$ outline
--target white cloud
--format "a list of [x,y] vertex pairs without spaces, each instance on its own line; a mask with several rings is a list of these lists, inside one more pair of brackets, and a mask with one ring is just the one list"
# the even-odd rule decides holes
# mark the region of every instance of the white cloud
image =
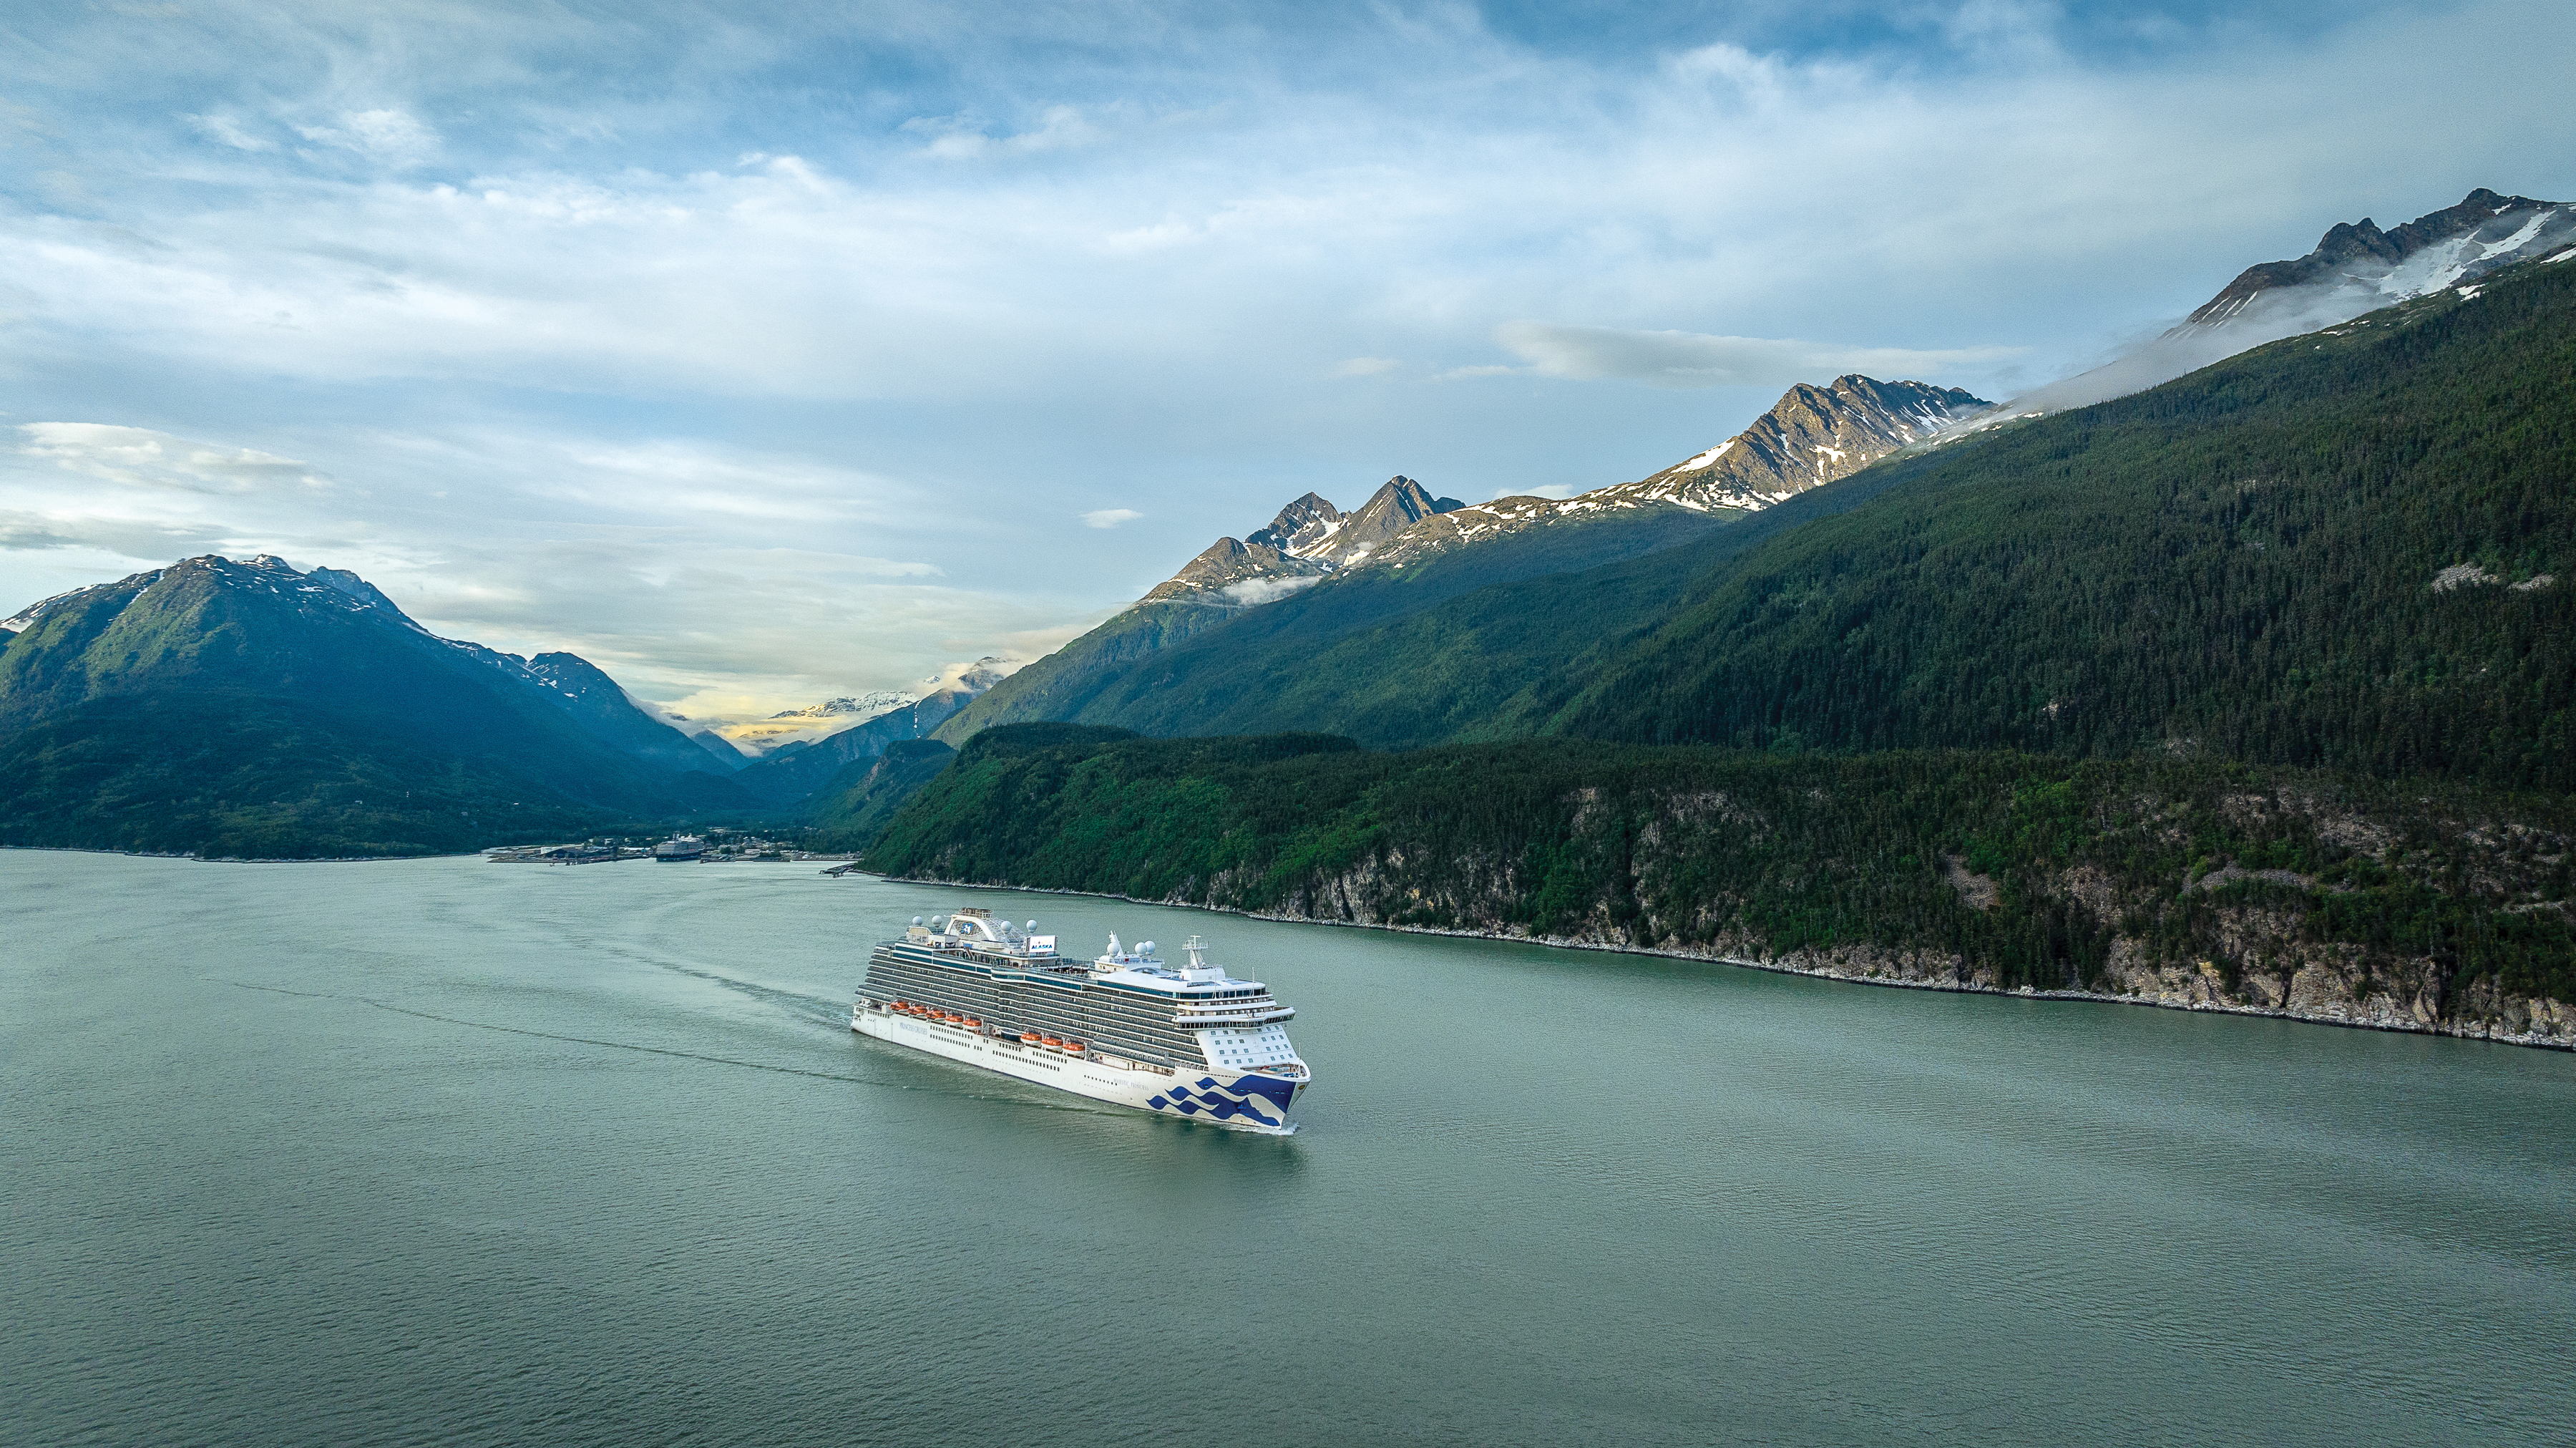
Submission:
[[1308,576],[1245,579],[1228,585],[1219,592],[1230,601],[1247,606],[1267,603],[1301,590],[1321,581],[1320,576]]
[[987,133],[986,123],[970,115],[916,118],[903,124],[905,131],[932,137],[923,151],[935,159],[958,160],[998,156],[1033,155],[1091,145],[1100,140],[1104,133],[1075,107],[1059,104],[1044,111],[1038,126],[1021,133],[997,136]]
[[1113,508],[1090,511],[1080,515],[1080,520],[1088,527],[1094,529],[1108,529],[1142,518],[1144,514],[1136,510],[1124,508]]
[[1392,371],[1401,365],[1396,359],[1363,356],[1345,359],[1334,366],[1333,375],[1341,377],[1361,377],[1382,375]]
[[[354,152],[376,161],[398,167],[415,166],[432,159],[439,147],[439,137],[433,129],[398,107],[382,107],[340,113],[333,124],[297,126],[298,133],[309,141]],[[224,143],[239,146],[229,136],[217,135]]]
[[219,113],[189,114],[183,117],[200,134],[236,150],[256,152],[274,150],[276,143],[266,138],[249,133],[235,118]]
[[[1799,341],[1512,322],[1496,328],[1496,341],[1524,358],[1540,376],[1584,380],[1616,378],[1667,387],[1774,386],[1859,372],[1887,379],[1917,377],[1985,367],[2022,354],[2025,348],[1998,347],[1928,350],[1876,347],[1844,347]],[[1510,369],[1459,369],[1453,376],[1487,375]]]
[[22,457],[122,487],[209,493],[241,493],[284,486],[316,493],[331,488],[330,480],[307,463],[254,450],[201,443],[144,428],[69,422],[38,422],[17,427],[25,440],[15,449]]

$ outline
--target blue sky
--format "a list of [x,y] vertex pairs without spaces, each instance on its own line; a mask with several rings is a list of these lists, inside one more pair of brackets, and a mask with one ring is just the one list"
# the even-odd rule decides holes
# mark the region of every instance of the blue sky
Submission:
[[2247,263],[2302,253],[2335,220],[2412,218],[2476,187],[2576,199],[2576,19],[2563,4],[1245,5],[791,6],[179,3],[13,6],[0,125],[0,606],[208,550],[357,568],[437,630],[521,651],[568,646],[686,713],[739,715],[909,680],[986,652],[1039,653],[1310,487],[1348,507],[1398,471],[1458,497],[1571,490],[1643,476],[1733,433],[1790,383],[1857,369],[2004,395],[2097,362],[2204,300]]

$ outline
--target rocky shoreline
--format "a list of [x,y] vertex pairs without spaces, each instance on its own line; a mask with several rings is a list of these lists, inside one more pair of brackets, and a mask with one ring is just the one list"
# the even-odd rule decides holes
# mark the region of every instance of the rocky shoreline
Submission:
[[1243,910],[1181,898],[1147,899],[1116,893],[856,871],[881,880],[1105,899],[1278,921],[1510,942],[1557,948],[1682,959],[1872,986],[2219,1013],[2340,1027],[2437,1036],[2543,1049],[2576,1051],[2576,1009],[2552,1000],[2516,997],[2482,1000],[2476,1016],[2446,1018],[2429,1008],[2433,997],[2422,989],[2354,989],[2358,983],[2324,962],[2307,962],[2285,977],[2249,978],[2238,987],[2278,991],[2273,1001],[2231,992],[2212,966],[2188,971],[2150,966],[2133,950],[2114,949],[2111,975],[2144,988],[2127,991],[2007,989],[1979,980],[1963,961],[1918,951],[1885,951],[1859,947],[1777,954],[1647,945],[1601,938],[1541,936],[1511,928],[1458,929],[1274,911]]

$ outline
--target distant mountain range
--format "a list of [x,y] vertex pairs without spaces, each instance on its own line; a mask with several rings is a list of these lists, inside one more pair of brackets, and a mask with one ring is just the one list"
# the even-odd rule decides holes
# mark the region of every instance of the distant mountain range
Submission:
[[1221,538],[1125,612],[1003,682],[937,731],[952,745],[991,724],[1041,719],[1092,719],[1117,708],[1104,702],[1135,681],[1155,679],[1152,657],[1267,604],[1265,620],[1300,638],[1391,621],[1468,590],[1522,577],[1577,570],[1673,546],[1856,472],[1993,405],[1966,392],[1918,382],[1881,382],[1853,374],[1822,388],[1800,383],[1748,429],[1638,481],[1602,487],[1565,500],[1516,495],[1472,505],[1434,496],[1411,478],[1393,477],[1351,515],[1310,491],[1244,539]]
[[[794,745],[810,745],[943,694],[971,698],[1005,678],[1013,666],[997,656],[987,656],[923,680],[911,689],[873,691],[863,695],[838,697],[812,705],[779,712],[763,719],[719,726],[707,735],[752,757],[765,757]],[[941,718],[951,711],[937,708]]]

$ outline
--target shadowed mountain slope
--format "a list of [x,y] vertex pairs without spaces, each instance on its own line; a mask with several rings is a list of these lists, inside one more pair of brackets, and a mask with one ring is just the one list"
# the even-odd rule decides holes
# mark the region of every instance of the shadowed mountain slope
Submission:
[[428,634],[364,581],[330,569],[303,575],[270,557],[244,562],[208,556],[48,600],[11,620],[18,632],[0,658],[0,843],[276,854],[374,854],[450,850],[618,820],[747,807],[751,797],[696,765],[700,747],[635,707],[608,677],[569,653],[537,662]]

